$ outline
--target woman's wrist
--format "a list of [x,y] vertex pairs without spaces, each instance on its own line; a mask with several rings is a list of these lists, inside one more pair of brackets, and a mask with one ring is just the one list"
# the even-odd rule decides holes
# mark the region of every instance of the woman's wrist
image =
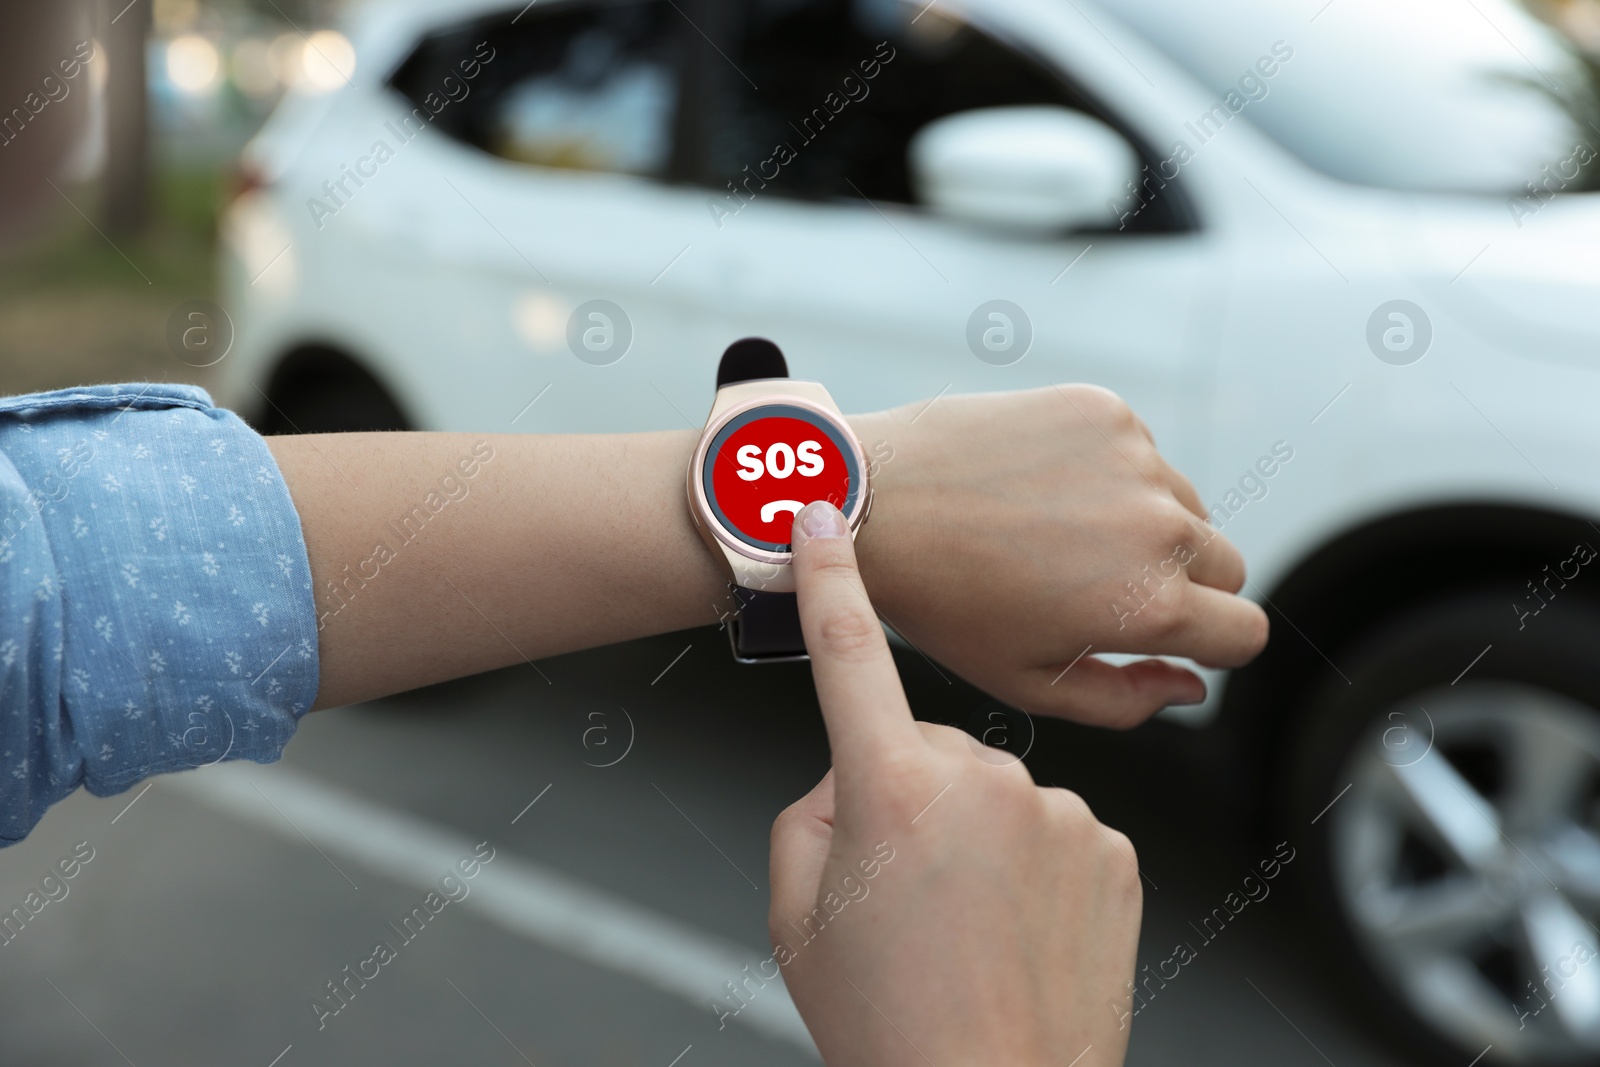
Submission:
[[909,513],[905,505],[908,444],[916,432],[899,408],[847,417],[866,456],[873,499],[871,515],[857,535],[856,548],[862,579],[880,613],[887,619],[895,616],[898,594],[910,544],[906,528]]
[[[670,527],[670,573],[660,576],[675,600],[689,599],[697,621],[722,621],[736,605],[728,589],[728,574],[694,528],[684,496],[684,474],[698,439],[691,431],[657,435],[655,453],[665,464],[656,468],[655,482],[663,487],[661,510],[671,512]],[[869,520],[860,530],[857,541],[864,577],[875,596],[884,596],[888,605],[894,604],[893,589],[899,583],[891,578],[896,557],[888,548],[904,543],[896,528],[903,522],[896,484],[902,471],[894,469],[896,440],[903,442],[909,433],[906,421],[893,410],[846,416],[866,456],[874,499]],[[670,478],[663,472],[670,466]]]

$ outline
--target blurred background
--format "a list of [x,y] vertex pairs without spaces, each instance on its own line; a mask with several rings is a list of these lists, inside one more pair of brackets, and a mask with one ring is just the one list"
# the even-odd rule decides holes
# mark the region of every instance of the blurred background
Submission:
[[[851,412],[973,391],[1091,380],[1127,397],[1251,563],[1250,594],[1273,613],[1273,647],[1244,672],[1207,672],[1211,697],[1124,735],[1081,729],[996,704],[902,642],[896,652],[918,716],[963,727],[1043,782],[1074,788],[1140,847],[1147,909],[1136,995],[1105,1010],[1133,1024],[1130,1064],[1600,1063],[1600,590],[1588,566],[1600,544],[1596,354],[1600,346],[1600,3],[1595,0],[1236,0],[1197,6],[1166,0],[374,0],[103,0],[51,51],[11,64],[0,109],[0,187],[31,205],[0,255],[0,393],[129,380],[199,382],[267,433],[408,429],[574,433],[697,426],[711,400],[717,354],[736,336],[766,334]],[[766,837],[772,818],[826,770],[828,753],[804,665],[738,668],[710,628],[574,655],[308,719],[277,767],[216,766],[107,800],[76,794],[0,860],[0,910],[20,901],[67,856],[81,861],[67,893],[0,946],[0,1063],[804,1064],[816,1055],[781,987],[728,986],[765,957]],[[399,929],[449,865],[488,840],[496,858],[414,939]],[[16,168],[17,146],[61,135],[48,177]],[[403,946],[375,980],[350,978],[380,940]]]
[[[338,4],[140,2],[124,10],[95,10],[90,39],[95,56],[66,87],[93,98],[86,137],[57,183],[63,195],[45,208],[31,239],[6,251],[0,331],[5,392],[22,392],[88,382],[138,379],[204,381],[203,371],[175,361],[164,339],[164,322],[176,303],[215,294],[216,233],[220,210],[237,190],[237,155],[287,90],[322,91],[341,81],[292,25],[321,28],[317,43],[347,64],[350,44],[329,27]],[[38,82],[64,57],[40,57]]]

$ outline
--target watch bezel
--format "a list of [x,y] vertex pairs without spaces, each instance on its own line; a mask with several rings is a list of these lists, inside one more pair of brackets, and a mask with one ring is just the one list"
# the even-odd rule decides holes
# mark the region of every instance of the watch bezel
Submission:
[[792,564],[793,552],[774,552],[755,547],[730,530],[719,518],[704,487],[703,469],[711,444],[727,424],[756,408],[774,406],[799,408],[829,424],[845,443],[859,476],[860,483],[853,506],[844,515],[853,538],[870,510],[871,497],[870,476],[864,451],[852,428],[838,411],[794,392],[785,391],[768,393],[746,398],[717,413],[705,426],[690,463],[688,474],[688,487],[694,519],[723,548],[751,561],[765,565],[788,566]]

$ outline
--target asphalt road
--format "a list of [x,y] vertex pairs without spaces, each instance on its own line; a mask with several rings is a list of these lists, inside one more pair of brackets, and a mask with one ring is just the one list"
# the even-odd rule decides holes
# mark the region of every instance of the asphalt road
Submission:
[[[396,699],[310,717],[277,766],[224,764],[102,800],[79,793],[53,811],[27,841],[0,854],[0,911],[20,903],[63,858],[93,855],[0,953],[0,1064],[55,1067],[233,1064],[255,1067],[386,1064],[622,1065],[807,1064],[817,1060],[781,987],[769,986],[721,1028],[710,1004],[744,964],[765,959],[766,841],[771,818],[826,770],[827,747],[804,665],[738,668],[717,632],[706,629],[543,662]],[[1029,758],[1037,776],[1080,790],[1103,819],[1134,837],[1148,878],[1141,962],[1156,967],[1183,940],[1198,950],[1135,1018],[1130,1065],[1397,1065],[1334,1000],[1318,960],[1305,952],[1287,889],[1249,906],[1209,943],[1192,927],[1221,903],[1262,849],[1205,804],[1204,769],[1181,757],[1172,727],[1114,736],[1051,723],[1040,727]],[[972,718],[984,699],[908,651],[899,657],[918,714],[953,721]],[[474,876],[439,881],[462,858]]]

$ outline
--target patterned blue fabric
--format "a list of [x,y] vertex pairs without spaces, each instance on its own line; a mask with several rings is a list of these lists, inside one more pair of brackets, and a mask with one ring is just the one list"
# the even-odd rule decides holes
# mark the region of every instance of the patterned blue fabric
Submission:
[[196,386],[132,384],[0,398],[0,847],[22,839],[51,805],[82,785],[98,796],[120,793],[150,775],[231,759],[276,761],[318,688],[317,630],[307,551],[287,487],[263,440]]

